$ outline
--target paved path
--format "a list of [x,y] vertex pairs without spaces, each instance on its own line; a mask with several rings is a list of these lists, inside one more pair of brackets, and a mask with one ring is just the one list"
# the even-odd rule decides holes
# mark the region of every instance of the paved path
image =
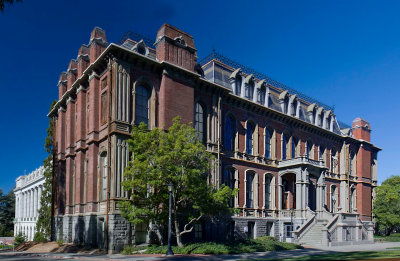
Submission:
[[19,253],[0,253],[0,260],[28,260],[32,261],[41,260],[98,260],[132,260],[137,261],[141,260],[145,261],[180,260],[202,261],[207,260],[215,261],[230,260],[237,260],[263,258],[279,258],[277,259],[303,256],[308,255],[327,254],[331,254],[339,252],[370,251],[385,251],[392,247],[400,247],[400,242],[391,242],[389,243],[380,243],[360,245],[355,245],[332,247],[308,248],[296,250],[272,252],[263,252],[228,255],[200,255],[196,256],[192,255],[177,255],[173,257],[165,257],[157,255],[137,256],[139,255],[128,256],[116,254],[112,255],[94,255],[76,254],[70,253],[66,254],[54,253]]

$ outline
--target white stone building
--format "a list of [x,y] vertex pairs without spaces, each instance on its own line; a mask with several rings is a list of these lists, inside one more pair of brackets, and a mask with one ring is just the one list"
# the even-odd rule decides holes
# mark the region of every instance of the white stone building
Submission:
[[21,176],[16,179],[16,188],[14,189],[16,204],[15,209],[14,233],[16,236],[20,232],[26,236],[29,241],[33,240],[34,235],[36,230],[36,223],[39,213],[41,192],[42,192],[44,181],[45,183],[44,172],[44,167],[42,166],[37,169],[29,174]]

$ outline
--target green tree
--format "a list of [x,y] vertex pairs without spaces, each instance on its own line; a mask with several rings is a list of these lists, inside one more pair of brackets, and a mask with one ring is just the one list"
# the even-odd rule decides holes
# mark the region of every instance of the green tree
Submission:
[[13,236],[13,231],[14,227],[13,220],[15,216],[15,196],[13,190],[10,190],[7,194],[3,195],[3,193],[1,189],[0,190],[0,236]]
[[[45,140],[45,151],[49,154],[47,158],[43,161],[44,167],[44,174],[45,180],[40,200],[41,206],[38,212],[38,219],[36,225],[36,229],[35,240],[42,241],[47,238],[50,238],[51,234],[52,210],[52,185],[53,163],[53,156],[54,148],[53,131],[54,125],[53,119],[49,118],[49,125],[47,129],[47,136]],[[50,107],[50,111],[54,106],[56,101],[53,102]]]
[[384,181],[381,185],[376,188],[376,197],[374,201],[374,207],[373,212],[376,218],[377,223],[379,228],[385,230],[386,235],[390,235],[390,234],[395,228],[400,226],[400,176],[392,176]]
[[189,125],[180,123],[180,118],[176,117],[168,131],[158,129],[148,130],[146,125],[142,123],[138,126],[133,126],[132,136],[128,141],[132,157],[125,171],[123,185],[124,189],[129,192],[129,199],[122,203],[122,215],[133,224],[147,223],[151,222],[156,228],[161,224],[166,224],[168,219],[168,201],[169,197],[168,184],[173,184],[173,192],[172,209],[175,234],[178,246],[182,247],[182,235],[193,231],[194,223],[207,216],[211,218],[232,213],[228,202],[234,193],[230,188],[224,185],[220,188],[209,185],[209,170],[213,157],[199,140],[196,131]]

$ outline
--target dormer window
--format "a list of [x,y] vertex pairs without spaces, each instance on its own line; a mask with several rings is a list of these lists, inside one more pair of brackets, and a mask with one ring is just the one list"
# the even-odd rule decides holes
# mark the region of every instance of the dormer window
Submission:
[[242,77],[239,75],[238,75],[235,80],[235,94],[240,96],[241,92],[242,81]]
[[132,50],[137,52],[138,53],[142,55],[147,56],[149,52],[147,47],[143,40],[140,40],[132,49]]
[[257,89],[257,102],[263,105],[264,105],[265,101],[266,90],[264,85],[263,87]]
[[250,81],[247,85],[246,83],[245,93],[245,97],[250,100],[253,100],[254,86],[254,81]]
[[146,55],[146,51],[145,47],[141,46],[138,46],[137,49],[137,51],[139,54]]

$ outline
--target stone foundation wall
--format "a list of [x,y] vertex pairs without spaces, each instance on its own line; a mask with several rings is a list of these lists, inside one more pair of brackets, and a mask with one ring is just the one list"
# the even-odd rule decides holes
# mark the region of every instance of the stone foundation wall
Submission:
[[[73,243],[77,245],[103,249],[105,248],[105,215],[80,215],[76,216],[68,215],[64,216],[56,216],[54,220],[55,224],[54,238],[57,240],[61,239],[66,243]],[[124,218],[117,214],[111,214],[109,217],[109,251],[113,252],[120,252],[123,248],[124,245],[128,244],[130,238],[130,225]]]

